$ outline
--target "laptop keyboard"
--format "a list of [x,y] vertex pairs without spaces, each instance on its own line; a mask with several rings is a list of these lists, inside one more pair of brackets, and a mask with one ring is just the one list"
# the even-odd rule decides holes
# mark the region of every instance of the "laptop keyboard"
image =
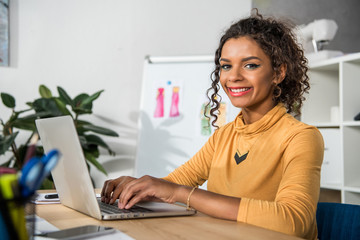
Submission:
[[117,203],[111,204],[107,204],[98,199],[98,201],[101,211],[108,213],[113,213],[117,214],[126,213],[131,213],[138,212],[143,213],[148,212],[152,212],[152,210],[145,208],[137,206],[136,205],[129,209],[119,209],[117,205]]

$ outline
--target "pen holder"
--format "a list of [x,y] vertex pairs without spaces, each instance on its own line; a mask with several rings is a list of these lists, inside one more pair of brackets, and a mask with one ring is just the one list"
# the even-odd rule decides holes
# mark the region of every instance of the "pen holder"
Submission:
[[28,199],[26,200],[24,199],[15,198],[11,199],[0,199],[0,225],[1,239],[7,240],[14,239],[22,240],[33,239],[35,228],[35,203],[34,203]]
[[32,239],[34,234],[35,226],[35,204],[31,201],[33,196],[26,198],[21,196],[19,187],[17,184],[17,178],[16,174],[11,174],[7,175],[2,175],[0,178],[0,225],[1,239],[8,240],[8,239],[23,240]]

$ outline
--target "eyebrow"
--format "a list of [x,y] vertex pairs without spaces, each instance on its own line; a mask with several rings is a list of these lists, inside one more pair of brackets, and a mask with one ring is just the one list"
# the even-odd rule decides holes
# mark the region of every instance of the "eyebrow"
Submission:
[[[261,59],[255,56],[249,56],[251,57],[247,57],[240,60],[243,62],[244,62],[255,59],[257,60],[261,60]],[[230,60],[225,58],[221,58],[220,57],[219,62],[222,61],[226,62],[230,62]]]

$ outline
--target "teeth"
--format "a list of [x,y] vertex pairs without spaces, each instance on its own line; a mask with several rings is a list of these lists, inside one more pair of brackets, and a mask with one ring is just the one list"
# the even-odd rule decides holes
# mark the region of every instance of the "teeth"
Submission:
[[243,92],[248,90],[251,88],[246,88],[232,89],[230,88],[231,91],[235,93]]

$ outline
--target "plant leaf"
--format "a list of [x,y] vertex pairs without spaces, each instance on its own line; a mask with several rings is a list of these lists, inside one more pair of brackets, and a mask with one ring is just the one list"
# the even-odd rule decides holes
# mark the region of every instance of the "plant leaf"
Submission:
[[119,136],[115,131],[105,128],[93,125],[94,124],[85,124],[80,127],[83,132],[87,131],[91,131],[95,133],[103,134],[104,135],[117,137]]
[[71,106],[73,108],[75,107],[74,104],[73,100],[71,98],[63,88],[59,87],[57,87],[58,92],[61,99],[62,100],[67,104]]
[[86,140],[87,144],[95,144],[105,148],[109,148],[107,144],[98,136],[96,135],[92,135],[93,134],[89,135],[84,135],[84,136]]
[[85,93],[81,93],[83,94],[80,94],[74,98],[74,103],[75,107],[80,107],[80,106],[85,99],[89,97],[89,95]]
[[21,129],[23,130],[36,131],[35,120],[37,118],[33,117],[35,118],[27,118],[15,119],[17,120],[13,121],[12,126],[15,128]]
[[63,101],[62,102],[60,98],[54,98],[54,100],[59,110],[65,115],[69,115],[73,116],[72,115],[68,109],[67,110],[66,105]]
[[82,93],[75,97],[74,102],[75,108],[74,106],[73,111],[79,115],[84,114],[91,114],[92,112],[92,103],[86,104],[84,106],[83,101],[85,101],[88,97],[89,99],[89,95],[84,93]]
[[85,158],[91,163],[100,171],[104,173],[106,175],[107,175],[107,171],[104,168],[96,159],[92,154],[86,151],[84,151]]
[[77,121],[77,125],[80,126],[81,126],[88,124],[92,124],[90,122],[83,120],[78,119]]
[[9,108],[15,108],[16,104],[15,98],[11,95],[6,93],[1,93],[1,98],[4,105]]
[[78,108],[74,108],[72,109],[76,114],[80,115],[85,114],[91,114],[92,112],[92,111],[88,109]]
[[92,103],[93,101],[97,99],[104,90],[101,90],[88,97],[81,102],[81,106],[85,106]]
[[15,133],[6,136],[0,135],[0,155],[4,154],[10,147],[11,145],[14,141],[19,132],[15,132]]
[[54,99],[55,98],[42,98],[35,100],[33,103],[33,107],[36,113],[47,112],[49,113],[48,117],[57,116],[59,116],[63,115],[62,111],[59,109]]
[[41,97],[46,98],[51,98],[52,96],[52,94],[49,88],[48,88],[44,85],[40,85],[39,88],[39,92]]
[[19,111],[16,111],[16,112],[18,115],[28,111],[34,110],[31,108],[23,110]]
[[13,120],[11,125],[13,127],[25,130],[36,131],[35,120],[39,118],[43,118],[45,117],[52,116],[52,113],[48,111],[44,111],[40,112],[36,112],[33,114],[28,115],[21,118],[17,118]]
[[84,135],[87,144],[94,144],[102,147],[108,150],[109,154],[111,155],[115,155],[115,154],[108,145],[104,142],[102,138],[96,135],[91,134],[89,135]]
[[99,157],[100,154],[98,149],[98,145],[94,144],[92,144],[88,143],[84,135],[79,135],[79,138],[83,151],[90,153],[96,158]]

